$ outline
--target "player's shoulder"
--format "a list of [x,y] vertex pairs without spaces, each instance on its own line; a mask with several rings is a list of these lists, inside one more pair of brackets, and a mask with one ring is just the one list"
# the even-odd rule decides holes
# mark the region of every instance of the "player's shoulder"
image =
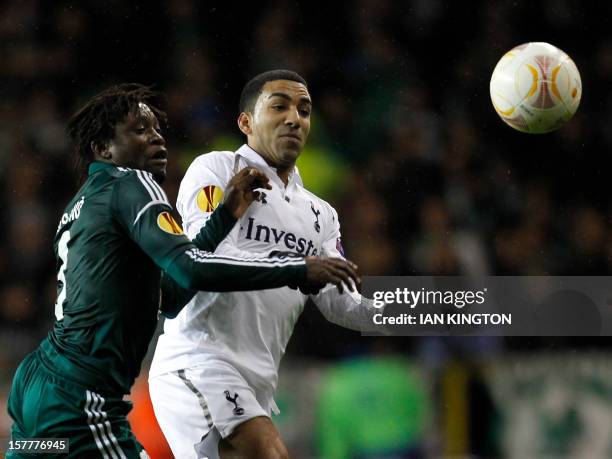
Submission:
[[108,171],[115,178],[118,188],[119,197],[121,201],[139,200],[152,201],[169,204],[167,196],[162,188],[155,179],[152,173],[143,170],[124,167],[117,167]]
[[313,201],[313,203],[325,208],[330,211],[335,211],[332,205],[303,186],[303,184],[298,184],[307,199]]
[[138,188],[147,188],[148,186],[152,186],[152,183],[159,187],[159,186],[155,180],[152,173],[143,170],[117,166],[114,168],[109,170],[109,174],[114,177],[117,182],[126,186],[134,186]]
[[179,199],[185,192],[190,193],[195,189],[205,186],[214,186],[224,188],[227,183],[233,175],[233,170],[235,158],[234,152],[228,151],[213,151],[197,156],[188,168],[181,182],[179,194]]
[[211,163],[233,163],[235,156],[235,152],[231,151],[212,151],[201,154],[195,158],[192,164]]
[[231,151],[212,151],[200,155],[196,157],[188,168],[187,173],[191,173],[195,174],[207,171],[208,170],[218,173],[224,173],[232,170],[235,159],[235,153]]
[[328,202],[304,187],[302,183],[297,186],[299,186],[306,197],[308,199],[314,204],[319,207],[323,209],[326,214],[333,220],[337,220],[338,216],[337,212],[333,206]]

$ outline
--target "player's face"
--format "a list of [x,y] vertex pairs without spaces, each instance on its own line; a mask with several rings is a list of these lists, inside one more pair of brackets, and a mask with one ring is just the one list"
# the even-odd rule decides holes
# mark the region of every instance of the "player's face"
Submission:
[[157,182],[162,183],[166,176],[167,154],[164,137],[161,135],[159,122],[150,108],[146,105],[141,103],[138,112],[129,114],[124,122],[116,124],[115,135],[109,146],[110,158],[116,165],[144,170],[152,173]]
[[312,103],[306,86],[298,82],[286,80],[277,80],[265,83],[255,106],[252,116],[251,125],[252,133],[249,137],[249,145],[256,151],[266,158],[270,164],[276,167],[289,167],[293,165],[303,149],[310,130],[310,118],[312,107]]

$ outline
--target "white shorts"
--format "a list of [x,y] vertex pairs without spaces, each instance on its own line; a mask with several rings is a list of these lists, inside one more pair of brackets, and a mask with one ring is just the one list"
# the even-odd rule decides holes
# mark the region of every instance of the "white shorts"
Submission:
[[218,459],[218,444],[221,438],[229,436],[238,425],[254,417],[271,415],[269,403],[257,400],[256,394],[246,381],[234,367],[224,362],[216,362],[211,364],[201,365],[156,376],[149,380],[149,389],[155,415],[173,453],[176,458]]

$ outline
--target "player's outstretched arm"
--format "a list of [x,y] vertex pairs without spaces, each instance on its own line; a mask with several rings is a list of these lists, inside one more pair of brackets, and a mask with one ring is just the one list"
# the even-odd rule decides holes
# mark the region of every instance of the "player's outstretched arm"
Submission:
[[[287,286],[306,286],[335,284],[341,292],[345,288],[352,290],[360,281],[357,266],[349,261],[337,258],[321,257],[293,258],[279,257],[246,259],[242,258],[220,257],[202,252],[200,262],[205,265],[197,266],[198,261],[194,260],[194,266],[184,265],[184,258],[178,258],[162,276],[162,294],[160,310],[165,317],[174,318],[191,299],[197,290],[216,291],[238,291],[259,290]],[[210,257],[207,261],[206,256]]]
[[269,258],[239,258],[212,254],[193,247],[188,249],[180,256],[176,257],[166,271],[182,288],[209,291],[243,291],[268,289],[291,285],[298,285],[312,283],[334,284],[340,289],[344,288],[353,289],[352,285],[360,282],[355,266],[344,260],[324,257],[309,257],[305,259]]

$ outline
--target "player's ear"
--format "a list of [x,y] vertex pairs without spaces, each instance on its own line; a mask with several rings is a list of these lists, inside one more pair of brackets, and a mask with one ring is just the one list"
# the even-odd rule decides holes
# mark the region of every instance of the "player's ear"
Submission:
[[252,133],[251,116],[250,114],[246,112],[242,112],[239,116],[237,122],[238,122],[238,126],[241,132],[246,135],[251,135]]
[[100,159],[110,160],[112,156],[110,148],[110,143],[106,142],[92,141],[90,145],[91,148],[94,153],[96,158],[102,158]]

